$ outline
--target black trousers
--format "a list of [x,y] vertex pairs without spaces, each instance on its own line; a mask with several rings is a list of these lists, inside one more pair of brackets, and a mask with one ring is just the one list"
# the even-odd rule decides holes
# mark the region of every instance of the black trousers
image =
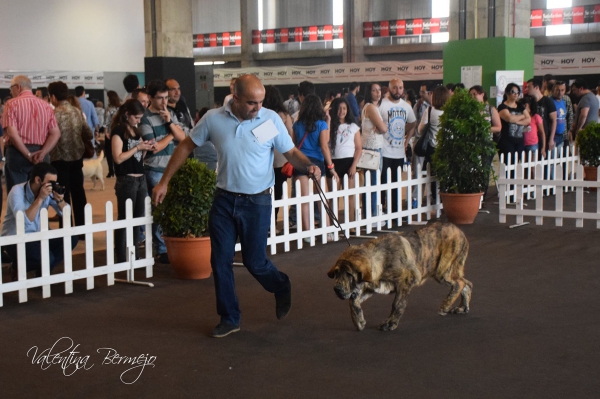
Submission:
[[[399,177],[398,174],[398,167],[402,167],[404,164],[404,158],[396,159],[389,158],[383,157],[383,168],[381,180],[382,184],[387,184],[387,169],[391,167],[391,182],[397,182]],[[385,197],[387,193],[386,192],[382,192],[384,199],[387,205],[387,212],[398,212],[398,189],[392,189],[391,208],[389,200]]]
[[52,161],[51,163],[57,170],[58,183],[66,188],[64,196],[65,201],[71,205],[74,221],[76,226],[84,225],[84,209],[87,202],[84,186],[84,178],[82,169],[83,165],[83,158],[75,161]]

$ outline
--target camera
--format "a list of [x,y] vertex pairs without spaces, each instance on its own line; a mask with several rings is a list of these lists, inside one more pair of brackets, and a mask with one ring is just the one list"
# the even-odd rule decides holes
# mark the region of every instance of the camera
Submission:
[[63,195],[65,192],[66,191],[65,187],[60,185],[57,181],[52,181],[50,182],[52,185],[52,190],[56,193],[60,195]]

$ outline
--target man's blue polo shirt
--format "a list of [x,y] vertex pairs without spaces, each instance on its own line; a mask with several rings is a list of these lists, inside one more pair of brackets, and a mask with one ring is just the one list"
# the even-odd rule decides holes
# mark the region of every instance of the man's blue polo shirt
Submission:
[[[217,150],[218,160],[217,187],[232,192],[248,194],[254,194],[259,193],[274,185],[275,181],[273,166],[273,148],[277,149],[281,154],[293,149],[294,145],[279,115],[272,111],[262,107],[254,119],[239,121],[231,110],[231,103],[227,103],[221,108],[208,111],[192,131],[189,136],[198,147],[207,141],[211,141]],[[261,144],[252,132],[256,128],[269,120],[273,122],[278,131],[277,135]]]
[[18,211],[24,212],[25,229],[25,233],[37,232],[41,231],[41,209],[52,206],[59,215],[62,215],[62,212],[54,199],[50,196],[46,197],[33,220],[29,220],[25,212],[33,203],[37,199],[31,189],[29,181],[15,185],[11,190],[7,198],[7,204],[6,213],[2,227],[1,236],[5,236],[16,235],[16,215]]

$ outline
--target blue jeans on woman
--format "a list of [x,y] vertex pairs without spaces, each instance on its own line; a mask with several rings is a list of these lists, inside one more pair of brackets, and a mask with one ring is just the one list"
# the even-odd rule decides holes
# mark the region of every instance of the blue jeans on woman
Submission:
[[235,290],[235,283],[233,269],[233,261],[237,238],[240,241],[244,265],[256,280],[270,293],[274,293],[276,298],[285,296],[290,290],[290,281],[287,275],[277,270],[275,266],[267,257],[266,251],[267,243],[267,234],[270,224],[272,203],[270,194],[247,195],[240,195],[217,189],[209,217],[209,228],[211,240],[211,265],[213,270],[217,304],[217,312],[221,317],[221,321],[237,326],[240,322],[240,312],[238,300]]
[[[167,252],[166,245],[162,237],[162,227],[156,223],[153,223],[152,226],[153,244],[155,249],[156,254],[160,255]],[[157,185],[162,177],[163,173],[147,169],[145,174],[148,193],[151,197],[153,188]],[[154,210],[154,205],[152,205],[152,210]]]
[[[371,212],[370,217],[374,217],[377,216],[378,206],[379,204],[377,200],[377,192],[371,192]],[[375,186],[377,183],[376,179],[377,177],[377,170],[366,170],[365,177],[368,172],[371,177],[371,186]],[[382,162],[383,158],[381,155],[381,149],[374,149],[362,148],[366,150],[377,151],[380,153],[380,158],[379,171],[382,171]],[[366,185],[366,178],[365,183]]]
[[[143,217],[145,213],[145,199],[148,193],[145,176],[134,176],[126,175],[117,177],[115,188],[115,192],[117,199],[118,220],[124,220],[126,217],[126,203],[127,199],[132,199],[133,218]],[[126,234],[126,229],[117,229],[115,233],[116,259],[118,263],[127,261]],[[133,237],[134,245],[137,246],[139,239],[139,234],[140,226],[133,227]]]

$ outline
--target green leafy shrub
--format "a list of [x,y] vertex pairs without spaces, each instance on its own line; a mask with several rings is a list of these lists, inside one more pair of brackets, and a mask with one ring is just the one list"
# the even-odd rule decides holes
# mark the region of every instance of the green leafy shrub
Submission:
[[600,166],[600,124],[596,123],[591,123],[576,134],[576,142],[578,149],[581,163],[587,166],[596,167]]
[[202,163],[195,159],[187,159],[185,163],[174,175],[168,184],[168,191],[162,203],[157,206],[153,213],[154,221],[162,226],[163,234],[168,237],[180,237],[191,238],[208,236],[208,217],[212,205],[216,183],[216,173],[208,168]]
[[466,194],[482,192],[489,179],[491,167],[487,160],[495,153],[495,146],[492,140],[490,123],[486,121],[482,113],[484,105],[471,98],[467,91],[459,88],[451,97],[443,108],[444,113],[440,118],[441,124],[436,137],[438,143],[432,159],[435,173],[439,181],[441,192]]

